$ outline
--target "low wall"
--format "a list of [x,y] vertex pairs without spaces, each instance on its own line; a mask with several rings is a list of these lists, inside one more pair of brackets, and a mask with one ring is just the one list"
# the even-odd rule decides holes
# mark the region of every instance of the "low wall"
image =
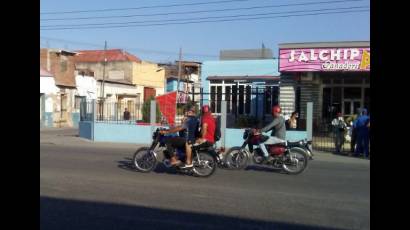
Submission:
[[80,117],[80,113],[78,112],[73,112],[71,113],[72,119],[72,123],[74,128],[78,128],[79,127]]
[[[124,123],[125,124],[111,123],[101,123],[97,122],[93,124],[92,122],[80,122],[79,128],[79,132],[80,137],[85,138],[96,141],[103,142],[114,142],[127,143],[142,144],[149,145],[152,141],[152,131],[160,126],[139,125]],[[243,142],[243,135],[244,129],[226,129],[225,147],[230,148],[236,146],[241,146]],[[286,136],[287,136],[287,140],[294,141],[307,138],[307,131],[287,131]]]

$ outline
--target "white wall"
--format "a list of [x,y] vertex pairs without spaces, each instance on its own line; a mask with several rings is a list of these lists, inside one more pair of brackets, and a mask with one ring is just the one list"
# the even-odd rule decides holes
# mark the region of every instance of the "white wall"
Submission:
[[97,94],[97,82],[94,77],[90,76],[85,76],[77,75],[75,78],[77,87],[76,94],[78,96],[85,96],[87,100],[97,99],[98,95]]
[[59,93],[59,89],[55,84],[55,82],[54,77],[40,77],[40,93],[49,94],[56,94],[58,91]]
[[[128,95],[132,95],[136,96],[139,91],[138,90],[136,86],[120,84],[116,84],[104,82],[104,96],[108,95],[106,94],[110,94],[112,95],[111,99],[114,100],[116,95],[126,94]],[[97,82],[97,96],[98,98],[101,94],[101,82]]]

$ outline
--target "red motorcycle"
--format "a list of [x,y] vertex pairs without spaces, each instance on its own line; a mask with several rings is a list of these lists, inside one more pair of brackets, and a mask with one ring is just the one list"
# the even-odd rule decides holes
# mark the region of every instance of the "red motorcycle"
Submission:
[[227,154],[227,162],[230,166],[230,168],[239,169],[246,168],[251,158],[253,159],[254,163],[268,166],[275,169],[279,169],[291,174],[298,174],[304,171],[308,164],[308,152],[294,143],[287,141],[283,143],[265,145],[269,153],[270,157],[266,158],[258,144],[266,142],[269,138],[269,136],[265,136],[253,129],[246,129],[243,136],[244,142],[241,147],[232,147]]

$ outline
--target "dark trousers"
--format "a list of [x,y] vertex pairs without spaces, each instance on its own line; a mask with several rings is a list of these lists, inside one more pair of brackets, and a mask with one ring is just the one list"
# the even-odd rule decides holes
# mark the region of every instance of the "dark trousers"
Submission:
[[356,135],[357,136],[356,132],[353,128],[351,138],[350,148],[351,146],[351,152],[354,153],[355,151],[356,139],[357,139]]
[[344,143],[344,137],[343,135],[344,133],[340,131],[336,131],[335,133],[335,137],[334,137],[336,152],[339,153],[341,152],[342,147]]
[[181,137],[174,137],[167,139],[165,142],[167,148],[168,154],[170,154],[169,158],[170,157],[175,155],[175,149],[180,148],[185,149],[185,147],[186,139]]
[[358,133],[357,138],[356,154],[363,153],[364,151],[365,156],[368,157],[369,155],[369,132],[366,130]]

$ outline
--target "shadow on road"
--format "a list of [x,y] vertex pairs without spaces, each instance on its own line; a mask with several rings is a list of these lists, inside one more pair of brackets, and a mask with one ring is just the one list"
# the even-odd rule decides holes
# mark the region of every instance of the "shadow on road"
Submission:
[[74,229],[78,230],[87,229],[94,229],[103,230],[114,229],[118,230],[153,229],[272,229],[289,230],[294,229],[307,230],[314,229],[318,230],[331,229],[336,228],[325,228],[317,226],[312,226],[293,224],[282,222],[274,222],[262,221],[218,215],[188,212],[182,211],[126,205],[108,203],[85,201],[72,200],[40,196],[40,229],[45,230],[53,230],[57,229],[62,230]]
[[[118,167],[125,170],[136,172],[138,173],[138,171],[134,166],[131,158],[124,158],[124,160],[116,162],[118,163]],[[156,167],[153,171],[153,172],[158,173],[164,173],[176,175],[184,175],[186,174],[178,173],[175,169],[169,168],[168,168],[161,163],[159,162],[156,166]]]
[[282,174],[286,174],[280,169],[275,169],[268,167],[270,166],[256,165],[250,165],[245,168],[246,171],[251,170],[255,171],[272,172]]

